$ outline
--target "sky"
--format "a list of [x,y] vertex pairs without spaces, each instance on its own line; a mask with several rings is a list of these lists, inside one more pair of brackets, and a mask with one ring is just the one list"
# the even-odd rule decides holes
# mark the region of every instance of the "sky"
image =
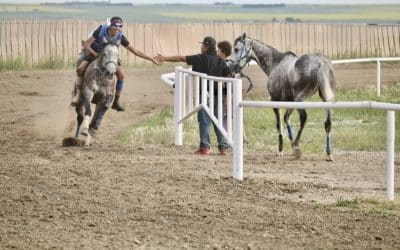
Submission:
[[[292,4],[381,4],[385,3],[392,4],[400,4],[400,0],[263,0],[265,1],[259,0],[202,0],[204,1],[198,0],[111,0],[111,2],[131,2],[135,4],[141,4],[164,3],[203,3],[226,2],[232,2],[238,4],[260,3],[271,4],[281,3]],[[36,3],[47,2],[60,3],[72,0],[0,0],[0,3]],[[87,0],[90,1],[101,1],[99,0]],[[78,1],[84,1],[80,0]]]

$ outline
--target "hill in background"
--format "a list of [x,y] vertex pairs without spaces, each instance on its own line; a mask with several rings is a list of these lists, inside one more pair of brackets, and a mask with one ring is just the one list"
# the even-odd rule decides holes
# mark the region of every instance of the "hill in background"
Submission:
[[52,4],[30,5],[4,4],[0,6],[0,13],[1,19],[37,19],[41,20],[50,19],[76,19],[97,20],[101,21],[110,16],[115,15],[122,16],[127,22],[150,23],[171,22],[175,23],[186,22],[305,22],[328,23],[366,23],[389,24],[399,23],[400,4],[394,5],[286,5],[282,4],[261,6],[246,4],[241,5],[233,4],[199,4],[195,5],[183,4],[154,4],[142,5],[120,4],[107,4],[107,2],[92,2],[92,4],[76,2],[70,2],[67,4]]

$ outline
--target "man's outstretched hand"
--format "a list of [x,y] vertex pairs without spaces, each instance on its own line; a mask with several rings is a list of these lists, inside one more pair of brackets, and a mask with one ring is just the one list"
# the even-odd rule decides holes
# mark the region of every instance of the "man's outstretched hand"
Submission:
[[153,58],[157,59],[160,63],[163,63],[165,61],[165,57],[163,55],[159,54],[156,54],[158,55]]
[[159,53],[156,57],[151,58],[151,60],[154,64],[159,65],[163,64],[162,63],[162,61],[160,61],[158,57]]

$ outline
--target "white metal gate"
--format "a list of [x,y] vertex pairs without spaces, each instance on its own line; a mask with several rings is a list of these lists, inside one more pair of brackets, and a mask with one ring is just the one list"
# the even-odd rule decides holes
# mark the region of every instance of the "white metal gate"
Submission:
[[[206,112],[230,145],[233,146],[232,137],[232,116],[233,112],[232,107],[232,85],[242,84],[240,79],[215,77],[185,69],[179,66],[175,67],[174,96],[174,118],[175,140],[175,145],[182,145],[183,141],[183,122],[195,114],[202,109]],[[227,92],[225,104],[223,101],[223,84],[226,84]],[[223,110],[226,110],[226,114],[227,120],[225,129],[223,125]],[[217,116],[214,115],[214,102],[217,102]],[[214,93],[214,84],[217,83],[217,93]],[[218,96],[215,100],[214,96]]]

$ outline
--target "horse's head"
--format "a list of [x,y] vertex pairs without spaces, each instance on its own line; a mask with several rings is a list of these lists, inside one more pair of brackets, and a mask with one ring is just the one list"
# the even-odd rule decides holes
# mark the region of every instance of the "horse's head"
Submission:
[[109,77],[112,77],[116,72],[118,68],[118,62],[119,58],[118,53],[118,47],[116,44],[110,43],[106,45],[102,51],[101,56],[101,67]]
[[236,39],[234,45],[234,50],[228,63],[228,66],[232,73],[240,73],[243,68],[253,57],[252,41],[250,38],[246,38],[246,33],[244,33],[244,34]]

